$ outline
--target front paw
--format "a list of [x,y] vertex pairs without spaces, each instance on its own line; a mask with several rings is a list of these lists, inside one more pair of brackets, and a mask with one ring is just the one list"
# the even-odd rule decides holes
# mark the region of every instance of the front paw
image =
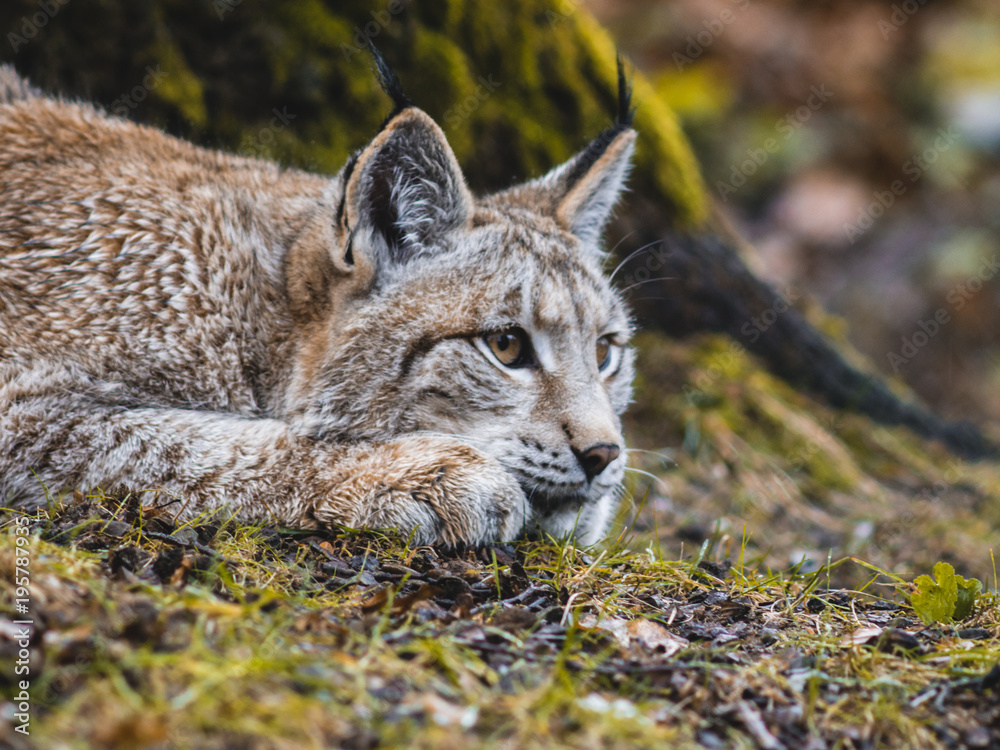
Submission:
[[[494,459],[463,445],[454,462],[449,464],[441,476],[440,483],[435,491],[414,494],[421,502],[435,507],[441,523],[436,531],[427,529],[433,542],[452,544],[462,542],[473,545],[491,542],[511,541],[522,533],[529,515],[527,499],[517,480]],[[418,526],[417,537],[427,540],[423,526]]]
[[437,437],[409,436],[391,442],[355,446],[333,466],[332,486],[327,497],[316,505],[313,515],[320,523],[344,524],[355,527],[395,528],[418,544],[479,544],[512,540],[522,532],[528,517],[528,502],[517,481],[495,459],[462,443]]

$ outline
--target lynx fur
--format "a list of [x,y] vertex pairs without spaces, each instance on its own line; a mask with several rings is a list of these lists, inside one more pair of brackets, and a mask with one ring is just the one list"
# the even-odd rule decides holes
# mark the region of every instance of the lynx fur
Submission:
[[[0,505],[31,505],[50,493],[97,488],[157,489],[174,499],[182,517],[218,512],[301,527],[397,527],[420,543],[485,543],[531,533],[572,534],[587,544],[602,538],[617,503],[626,460],[619,419],[630,398],[633,365],[626,309],[602,271],[601,232],[626,178],[635,137],[625,103],[618,122],[574,158],[543,177],[481,199],[472,196],[442,131],[425,113],[403,100],[375,138],[333,178],[203,149],[81,103],[43,95],[5,66],[0,69]],[[518,347],[525,355],[511,364],[503,360]]]

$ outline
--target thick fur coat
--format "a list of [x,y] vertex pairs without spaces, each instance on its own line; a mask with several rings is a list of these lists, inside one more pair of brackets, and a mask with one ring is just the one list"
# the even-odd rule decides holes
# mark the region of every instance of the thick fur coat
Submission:
[[8,68],[0,67],[0,497],[5,505],[27,504],[72,488],[155,489],[175,498],[183,515],[218,511],[297,526],[397,527],[420,542],[475,543],[513,538],[532,529],[592,542],[601,538],[616,505],[626,457],[618,418],[629,401],[632,366],[627,311],[602,271],[601,232],[626,176],[635,136],[625,117],[566,164],[539,179],[481,199],[471,195],[441,129],[421,110],[402,102],[380,133],[333,178],[200,148],[81,103],[42,95]]

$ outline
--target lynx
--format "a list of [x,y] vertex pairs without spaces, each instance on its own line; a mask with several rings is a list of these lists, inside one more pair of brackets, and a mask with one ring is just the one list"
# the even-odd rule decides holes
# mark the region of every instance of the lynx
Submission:
[[484,198],[473,197],[440,127],[403,95],[396,77],[378,57],[375,70],[396,106],[379,133],[332,178],[204,149],[81,103],[44,95],[7,68],[0,70],[0,488],[4,505],[37,503],[45,491],[100,488],[158,489],[174,500],[181,517],[218,512],[300,527],[395,527],[418,543],[477,544],[546,532],[593,543],[604,535],[618,500],[626,460],[619,418],[630,398],[633,369],[629,319],[622,299],[603,273],[602,230],[625,182],[634,145],[628,84],[619,66],[619,110],[615,124],[567,162],[546,175]]

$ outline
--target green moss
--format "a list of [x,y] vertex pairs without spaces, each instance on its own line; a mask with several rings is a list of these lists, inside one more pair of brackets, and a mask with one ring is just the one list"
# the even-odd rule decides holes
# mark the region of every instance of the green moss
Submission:
[[[536,589],[560,600],[525,631],[501,628],[489,605],[468,617],[432,610],[359,612],[358,602],[373,596],[372,590],[333,598],[325,587],[309,585],[307,572],[327,557],[286,537],[283,553],[271,547],[258,528],[232,524],[219,531],[211,546],[227,558],[228,581],[191,577],[185,582],[155,582],[155,576],[111,576],[104,555],[29,538],[34,603],[46,617],[46,635],[32,646],[32,740],[36,747],[243,747],[586,748],[699,747],[700,732],[711,731],[729,747],[753,746],[752,735],[741,722],[718,722],[732,706],[732,696],[772,696],[775,705],[754,702],[771,731],[800,735],[805,730],[829,742],[846,734],[880,737],[894,746],[933,745],[927,726],[965,727],[985,719],[968,713],[967,691],[939,702],[914,700],[934,684],[974,684],[997,661],[996,639],[970,644],[945,635],[928,659],[849,642],[852,632],[885,622],[885,611],[867,612],[865,595],[847,602],[826,596],[816,575],[765,575],[739,563],[722,582],[689,561],[665,561],[652,551],[626,553],[617,542],[599,552],[541,543],[518,545],[518,565]],[[598,625],[598,617],[621,628],[643,623],[659,635],[683,633],[693,623],[724,633],[740,628],[741,637],[724,644],[698,638],[666,658],[651,644],[621,645]],[[334,542],[398,565],[428,550],[409,550],[389,536],[342,534]],[[966,626],[994,629],[1000,624],[995,597],[984,596]],[[0,576],[9,577],[14,557],[14,535],[0,529]],[[130,542],[155,554],[164,546],[147,538],[140,522],[130,533]],[[491,566],[466,562],[472,581],[492,579]],[[793,661],[810,663],[809,682],[795,684],[803,670]],[[721,613],[747,607],[737,626]],[[0,613],[12,615],[9,595],[0,596]],[[762,622],[773,629],[769,642],[757,638]],[[673,617],[678,602],[689,602],[684,619]],[[801,606],[806,600],[831,602],[818,610]],[[9,672],[14,657],[7,653],[0,665]],[[752,511],[760,496],[743,498]],[[509,575],[510,568],[498,564],[496,575]],[[709,593],[724,604],[704,604]],[[913,616],[905,606],[896,615]]]
[[164,75],[152,91],[154,95],[168,105],[176,108],[180,115],[197,127],[204,127],[207,123],[208,116],[204,100],[204,93],[202,85],[198,78],[188,66],[182,53],[173,40],[165,26],[159,26],[152,53]]
[[[637,172],[643,179],[652,181],[655,194],[665,197],[676,210],[678,223],[683,226],[697,225],[707,218],[709,204],[696,160],[686,140],[676,116],[643,76],[636,74],[634,82],[634,98],[637,109],[635,125],[640,135],[637,145]],[[581,14],[579,18],[580,31],[593,59],[599,60],[602,68],[613,72],[614,49],[612,41],[592,18]]]
[[[263,144],[257,152],[308,168],[336,172],[350,154],[371,139],[390,106],[370,71],[367,56],[361,49],[369,32],[400,75],[411,98],[444,126],[474,189],[485,192],[539,174],[568,158],[608,125],[616,108],[615,44],[604,30],[574,3],[538,0],[491,4],[454,0],[444,3],[403,4],[306,0],[269,4],[256,0],[222,5],[180,0],[172,3],[68,5],[13,60],[20,70],[42,84],[109,103],[133,87],[146,65],[160,65],[169,75],[130,116],[164,125],[182,135],[215,147],[242,148],[268,124],[273,107],[296,115],[278,142]],[[671,110],[639,73],[635,74],[636,125],[640,135],[632,184],[680,226],[696,225],[706,218],[707,201],[697,166]],[[23,13],[38,10],[29,0],[15,0],[0,9],[0,28],[14,28]],[[497,83],[489,92],[480,87],[480,77]],[[0,59],[9,59],[12,49],[3,48]]]

